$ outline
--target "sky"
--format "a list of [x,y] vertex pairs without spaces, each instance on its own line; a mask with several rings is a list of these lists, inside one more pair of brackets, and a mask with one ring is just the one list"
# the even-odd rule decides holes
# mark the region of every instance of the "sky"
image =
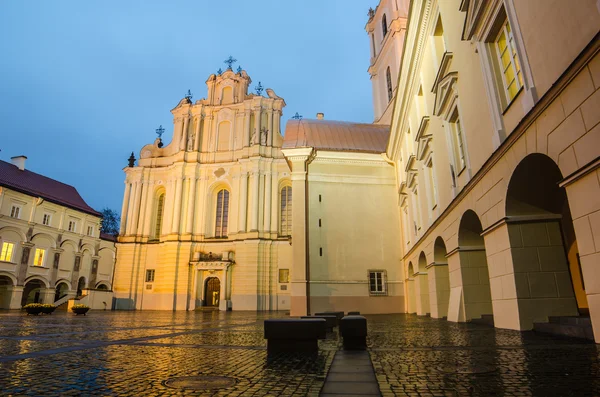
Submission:
[[371,86],[367,69],[369,65],[369,42],[365,29],[368,8],[377,6],[377,0],[237,0],[221,1],[143,0],[45,1],[0,1],[0,159],[6,161],[17,155],[28,156],[25,168],[76,187],[86,202],[98,211],[106,207],[120,212],[124,187],[123,169],[132,150],[137,158],[143,145],[154,142],[156,128],[162,124],[166,130],[163,141],[170,142],[174,123],[170,112],[190,89],[194,100],[206,97],[206,78],[220,68],[227,69],[223,61],[231,55],[253,80],[251,88],[260,82],[286,100],[281,126],[297,112],[306,118],[315,118],[316,112],[324,112],[326,119],[365,122],[373,122]]

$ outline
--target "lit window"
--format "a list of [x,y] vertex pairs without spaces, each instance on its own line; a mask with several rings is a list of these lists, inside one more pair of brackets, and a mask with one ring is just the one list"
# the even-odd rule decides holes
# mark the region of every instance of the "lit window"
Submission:
[[76,221],[72,220],[70,220],[68,224],[68,231],[72,232],[76,232]]
[[289,283],[289,269],[279,269],[279,283]]
[[13,258],[14,247],[14,243],[6,242],[5,241],[2,245],[2,249],[0,253],[0,261],[11,262]]
[[381,295],[386,294],[385,275],[385,271],[381,270],[375,271],[369,271],[369,291],[371,295]]
[[44,265],[46,251],[47,250],[38,248],[35,250],[34,261],[33,265],[36,266],[40,266],[40,267]]
[[458,172],[465,168],[466,163],[465,161],[464,138],[464,133],[458,112],[459,111],[455,110],[450,120],[450,125],[452,129],[452,138],[453,153],[455,160],[455,165]]
[[508,19],[506,19],[501,28],[494,42],[499,64],[506,97],[508,102],[512,101],[523,85],[523,80],[521,68],[516,49],[515,42]]
[[288,186],[281,189],[280,204],[280,236],[291,236],[292,232],[292,188]]
[[49,226],[51,221],[51,215],[46,213],[46,214],[43,215],[43,218],[42,223],[45,225]]
[[393,96],[393,91],[391,73],[390,68],[388,65],[386,72],[386,79],[388,98],[388,102],[392,100]]
[[20,217],[21,207],[16,205],[13,205],[11,209],[11,217],[19,219]]
[[155,224],[154,237],[155,239],[159,239],[162,231],[162,223],[164,210],[164,206],[165,194],[161,193],[158,198],[157,203],[157,208]]
[[146,277],[145,281],[148,282],[154,282],[155,276],[155,270],[153,269],[149,269],[147,270],[146,271]]
[[388,32],[387,19],[386,15],[384,14],[382,18],[382,28],[383,37],[384,39]]
[[216,220],[215,233],[215,237],[227,237],[228,219],[229,197],[229,191],[223,189],[218,192],[217,197]]
[[93,236],[93,226],[88,226],[87,229],[87,235],[89,236]]

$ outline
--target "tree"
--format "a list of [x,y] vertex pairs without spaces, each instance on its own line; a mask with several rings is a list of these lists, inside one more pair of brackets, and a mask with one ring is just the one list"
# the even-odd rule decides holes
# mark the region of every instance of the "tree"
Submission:
[[119,234],[120,217],[118,213],[110,208],[105,208],[101,211],[102,215],[101,228],[100,227],[101,233],[104,233],[116,236]]

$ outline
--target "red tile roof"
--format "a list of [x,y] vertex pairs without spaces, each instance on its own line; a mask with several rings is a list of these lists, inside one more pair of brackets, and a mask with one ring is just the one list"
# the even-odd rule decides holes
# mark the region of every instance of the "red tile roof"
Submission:
[[327,120],[301,119],[303,120],[289,120],[286,126],[284,138],[283,148],[312,147],[316,149],[336,151],[348,151],[372,153],[385,153],[390,133],[390,125],[365,124]]
[[10,163],[0,160],[0,185],[35,197],[40,197],[51,202],[61,205],[93,215],[101,217],[102,215],[89,206],[85,202],[74,187],[33,172],[28,170],[21,170],[16,166]]

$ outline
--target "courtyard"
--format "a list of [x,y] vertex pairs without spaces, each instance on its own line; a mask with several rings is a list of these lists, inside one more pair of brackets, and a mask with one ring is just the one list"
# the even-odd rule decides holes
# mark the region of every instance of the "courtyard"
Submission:
[[[228,312],[114,312],[92,311],[85,317],[59,311],[50,316],[27,316],[19,312],[0,312],[0,395],[117,395],[121,396],[198,395],[241,396],[319,395],[336,352],[342,349],[337,330],[321,341],[318,355],[289,354],[267,355],[262,322],[268,318],[286,317],[284,313]],[[532,333],[495,329],[484,325],[452,323],[413,315],[367,315],[369,328],[368,349],[382,395],[454,396],[459,395],[494,396],[573,396],[600,395],[600,351],[596,344],[576,339],[550,337]],[[218,389],[198,389],[185,382],[185,377],[206,376],[226,387]]]

